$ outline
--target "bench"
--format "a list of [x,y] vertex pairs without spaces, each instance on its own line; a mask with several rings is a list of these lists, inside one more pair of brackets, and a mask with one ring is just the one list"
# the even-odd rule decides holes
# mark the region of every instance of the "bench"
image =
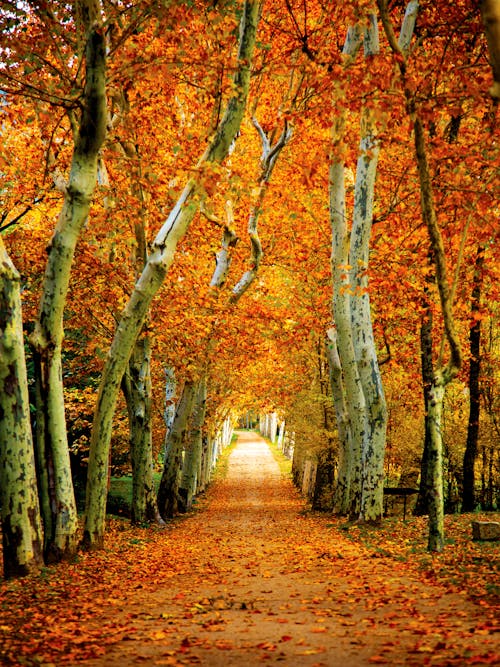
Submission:
[[[419,493],[419,489],[417,489],[410,487],[384,487],[384,496],[398,496],[403,497],[403,522],[406,518],[407,498],[412,495]],[[387,513],[387,502],[386,500],[385,509],[385,513]]]

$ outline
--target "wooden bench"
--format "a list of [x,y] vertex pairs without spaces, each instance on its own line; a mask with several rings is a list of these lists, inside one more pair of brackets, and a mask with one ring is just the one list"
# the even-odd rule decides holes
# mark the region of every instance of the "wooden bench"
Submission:
[[[406,516],[407,498],[412,495],[419,493],[419,490],[411,487],[384,487],[384,496],[398,496],[403,497],[403,520],[405,520]],[[387,502],[386,500],[385,509],[385,513],[387,513]]]

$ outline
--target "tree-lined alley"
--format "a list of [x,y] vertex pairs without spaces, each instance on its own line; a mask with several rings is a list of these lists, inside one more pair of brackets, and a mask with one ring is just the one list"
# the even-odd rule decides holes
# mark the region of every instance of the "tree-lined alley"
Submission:
[[[133,474],[132,522],[160,524],[187,509],[205,489],[238,418],[274,413],[293,450],[293,479],[314,506],[363,523],[381,524],[384,486],[420,487],[417,510],[428,516],[428,548],[439,553],[445,545],[444,512],[499,507],[498,186],[498,0],[460,0],[442,7],[430,2],[365,1],[327,4],[314,0],[219,2],[79,0],[70,6],[55,0],[42,3],[1,2],[0,71],[0,484],[5,577],[35,573],[44,565],[73,558],[78,551],[100,549],[105,541],[107,492],[110,475]],[[153,474],[162,473],[157,496]]]

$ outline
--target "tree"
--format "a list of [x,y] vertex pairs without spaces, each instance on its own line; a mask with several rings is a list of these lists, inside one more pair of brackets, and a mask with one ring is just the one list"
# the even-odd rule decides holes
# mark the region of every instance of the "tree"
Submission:
[[[122,388],[127,405],[129,419],[130,443],[130,452],[133,482],[131,513],[132,523],[156,522],[162,523],[158,510],[153,475],[152,408],[151,355],[151,339],[146,316],[146,321],[136,341],[130,357],[128,368],[122,380]],[[126,141],[122,139],[120,145],[124,155],[132,164],[131,193],[139,203],[139,209],[134,222],[135,244],[132,261],[135,272],[135,280],[139,277],[147,261],[148,252],[147,247],[147,208],[145,204],[146,195],[142,184],[143,166],[137,143],[133,141]],[[128,104],[125,93],[114,95],[118,100],[119,112],[126,124]]]
[[[182,454],[183,438],[177,438],[178,429],[176,419],[182,420],[181,432],[184,432],[186,415],[184,410],[180,410],[167,437],[164,471],[159,489],[160,509],[164,517],[174,515],[179,509],[186,511],[196,490],[197,470],[204,464],[201,460],[203,450],[201,445],[203,424],[205,418],[207,395],[207,377],[215,344],[215,326],[211,325],[207,336],[203,358],[198,363],[200,377],[194,383],[186,382],[179,404],[180,407],[185,391],[189,395],[193,394],[192,412],[193,424],[187,439],[187,450],[182,471],[180,464]],[[234,286],[228,299],[227,308],[232,318],[234,308],[255,280],[262,258],[262,247],[258,232],[258,220],[263,209],[264,200],[277,159],[293,134],[286,120],[283,130],[274,145],[255,118],[252,123],[259,133],[262,145],[262,151],[257,185],[252,196],[247,228],[250,241],[250,258],[242,276]],[[221,247],[216,256],[216,265],[210,283],[211,290],[220,291],[226,283],[231,263],[231,251],[236,246],[238,239],[234,230],[234,217],[231,200],[226,201],[226,219],[224,224],[205,210],[204,214],[223,228]],[[183,492],[179,495],[179,485]]]
[[137,336],[142,326],[151,301],[158,290],[172,262],[177,244],[184,235],[204,198],[203,189],[203,177],[212,167],[225,159],[238,130],[245,110],[249,86],[252,59],[260,8],[258,2],[245,2],[242,13],[237,67],[234,77],[234,89],[214,138],[196,166],[196,174],[190,178],[170,214],[154,240],[147,262],[121,318],[103,371],[95,414],[91,441],[87,487],[86,512],[83,545],[92,548],[100,548],[103,543],[105,519],[105,504],[109,446],[111,435],[111,425],[119,386]]
[[64,196],[64,202],[50,246],[39,313],[30,342],[34,352],[37,383],[37,451],[42,489],[42,503],[44,522],[44,545],[45,557],[48,561],[59,560],[74,554],[77,544],[77,521],[68,450],[62,380],[61,354],[63,337],[63,315],[76,241],[82,227],[88,216],[93,192],[96,184],[98,155],[106,134],[107,117],[105,83],[106,71],[106,42],[99,3],[89,0],[78,5],[83,24],[81,28],[85,36],[86,79],[80,124],[76,131],[73,156],[68,182],[59,184]]
[[483,277],[484,255],[484,247],[478,246],[474,268],[471,313],[473,319],[469,334],[469,349],[470,353],[469,370],[469,412],[466,447],[463,459],[463,488],[462,511],[467,512],[473,511],[476,506],[475,479],[475,465],[478,452],[478,442],[480,411],[480,389],[479,382],[481,370],[481,317],[480,312]]
[[[387,410],[375,345],[368,287],[368,262],[377,164],[380,144],[377,134],[377,99],[363,105],[361,113],[361,134],[354,192],[352,229],[348,230],[346,219],[344,168],[346,120],[347,109],[335,122],[332,134],[332,156],[329,181],[332,234],[333,313],[336,330],[335,337],[342,374],[338,371],[335,350],[331,351],[333,388],[339,432],[344,437],[340,444],[342,468],[339,472],[339,484],[336,493],[336,507],[363,521],[380,522],[383,510],[384,455],[386,434]],[[378,31],[375,15],[371,14],[366,17],[367,26],[363,30],[365,58],[371,58],[379,52]],[[350,65],[360,46],[362,35],[361,28],[357,26],[349,29],[344,48],[345,68]],[[405,52],[409,49],[415,18],[414,6],[410,2],[401,31],[399,48]],[[339,398],[345,390],[345,401]]]
[[391,47],[399,57],[399,66],[402,77],[408,112],[413,122],[415,153],[420,186],[422,217],[428,231],[443,319],[444,329],[450,352],[447,365],[440,358],[434,370],[432,383],[429,389],[429,431],[428,470],[429,534],[428,547],[430,551],[442,551],[444,544],[444,531],[443,516],[444,512],[442,466],[442,411],[445,388],[457,375],[462,363],[462,353],[459,339],[455,329],[446,264],[446,257],[441,232],[439,228],[435,206],[432,182],[429,166],[424,126],[412,91],[406,84],[407,57],[396,40],[388,14],[386,0],[379,0],[382,21]]
[[[95,0],[81,0],[75,4],[74,11],[68,19],[67,9],[56,6],[11,6],[5,11],[13,23],[5,38],[12,41],[7,50],[13,68],[2,74],[7,92],[37,99],[35,110],[41,115],[47,114],[47,108],[59,106],[66,110],[73,135],[73,152],[68,182],[56,171],[54,182],[63,195],[64,202],[48,248],[48,256],[38,314],[30,341],[35,363],[36,385],[36,421],[35,444],[44,531],[44,552],[46,561],[57,561],[73,554],[77,544],[77,517],[70,468],[63,396],[62,371],[63,315],[77,238],[87,218],[96,181],[98,154],[106,133],[107,115],[105,89],[106,61],[106,41],[99,2]],[[75,26],[75,40],[68,39],[64,32],[68,21]],[[52,168],[54,161],[53,146],[48,143],[47,164]],[[74,75],[72,68],[78,61],[86,64]],[[33,51],[31,39],[37,41],[37,49]],[[84,84],[79,78],[80,72],[85,74]],[[66,91],[69,83],[72,92]]]
[[22,323],[20,288],[20,276],[10,259],[0,235],[0,379],[1,397],[0,412],[0,505],[2,528],[4,574],[6,578],[26,575],[37,571],[43,563],[42,550],[42,534],[33,449]]

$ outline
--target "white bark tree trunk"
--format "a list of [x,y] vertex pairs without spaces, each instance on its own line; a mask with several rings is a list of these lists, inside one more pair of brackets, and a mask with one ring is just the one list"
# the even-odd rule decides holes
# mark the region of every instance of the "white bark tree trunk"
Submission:
[[228,447],[231,443],[232,438],[233,434],[233,426],[232,421],[230,416],[227,416],[224,423],[223,438],[223,448]]
[[[337,392],[342,392],[342,379],[350,421],[348,432],[341,402],[336,400],[337,425],[342,438],[340,458],[342,469],[339,473],[339,483],[335,505],[342,511],[346,507],[345,490],[349,486],[349,512],[351,517],[362,521],[379,522],[383,512],[383,464],[385,447],[387,412],[375,347],[371,317],[367,274],[375,181],[379,146],[376,138],[375,113],[367,104],[362,112],[360,150],[356,173],[355,194],[352,229],[349,234],[346,221],[343,153],[344,149],[345,115],[339,114],[332,131],[332,159],[329,178],[332,239],[333,312],[342,374],[336,368],[333,356],[332,377]],[[412,36],[418,4],[410,1],[402,26],[398,48],[407,51]],[[365,58],[379,53],[377,18],[370,14],[364,32],[364,44]],[[361,38],[360,28],[350,28],[343,49],[345,67],[349,66],[359,49]],[[350,442],[350,456],[346,456],[346,442]],[[384,8],[381,0],[379,4],[382,15]]]
[[[387,420],[387,410],[378,363],[373,332],[368,283],[369,246],[373,216],[373,206],[379,147],[376,132],[373,110],[365,107],[362,112],[360,144],[356,175],[353,218],[349,253],[351,297],[351,321],[353,341],[357,367],[365,400],[366,426],[362,446],[362,490],[359,520],[380,523],[383,511],[384,458]],[[371,57],[379,53],[378,30],[375,15],[370,15],[370,24],[365,33],[365,57]]]
[[261,4],[255,0],[248,0],[244,5],[240,25],[240,34],[237,69],[234,78],[234,92],[228,103],[224,116],[214,138],[198,164],[197,176],[189,180],[171,213],[159,232],[152,246],[151,254],[122,315],[103,371],[94,418],[90,449],[86,504],[86,513],[83,543],[88,548],[102,548],[105,526],[105,512],[106,484],[112,423],[120,383],[134,344],[150,305],[172,263],[178,242],[185,234],[204,197],[201,171],[204,164],[219,163],[224,160],[238,131],[245,111],[249,88],[252,59]]
[[[355,355],[351,324],[351,305],[349,275],[349,231],[347,225],[345,200],[344,163],[335,155],[341,155],[344,127],[340,125],[335,129],[334,142],[339,142],[334,148],[334,155],[330,170],[329,180],[330,198],[330,216],[332,231],[333,316],[335,324],[337,349],[340,360],[345,394],[346,412],[343,412],[337,397],[336,404],[337,428],[343,439],[338,443],[341,456],[342,472],[339,468],[339,481],[343,487],[339,489],[336,505],[342,513],[347,512],[351,518],[358,517],[361,507],[361,494],[362,472],[361,457],[363,441],[367,426],[366,421],[365,401]],[[340,374],[336,372],[337,379],[340,383]],[[341,390],[339,384],[337,390]]]
[[[345,166],[344,162],[346,111],[342,110],[338,115],[332,128],[332,155],[329,173],[329,199],[330,221],[332,232],[332,252],[331,256],[333,292],[332,309],[337,349],[341,366],[341,374],[336,373],[338,391],[344,391],[346,411],[341,414],[337,397],[336,413],[338,432],[344,437],[339,443],[339,456],[342,469],[339,468],[338,480],[342,486],[336,492],[335,505],[340,513],[347,513],[352,518],[358,517],[361,506],[361,456],[363,439],[366,428],[365,402],[356,362],[351,326],[351,313],[349,273],[349,252],[350,234],[347,223],[347,215],[345,199]],[[343,49],[344,67],[348,67],[353,61],[362,43],[362,31],[357,27],[351,27],[348,31]]]
[[284,452],[284,448],[285,428],[285,422],[284,420],[280,420],[279,424],[277,445],[280,451]]
[[333,501],[333,512],[342,515],[349,515],[350,503],[350,489],[352,448],[350,420],[342,376],[342,368],[337,347],[337,330],[332,327],[328,332],[326,344],[326,350],[330,371],[330,380],[337,423],[338,439],[339,443],[337,467],[337,476]]
[[206,413],[207,383],[206,376],[203,376],[197,384],[195,398],[192,413],[192,423],[188,438],[189,442],[185,454],[181,480],[178,495],[179,496],[178,507],[179,511],[185,512],[191,509],[194,495],[196,494],[197,485],[200,474],[201,463],[203,447],[203,427]]
[[157,498],[160,515],[165,519],[177,515],[179,499],[178,495],[182,465],[182,459],[187,430],[192,412],[197,390],[196,384],[191,381],[185,384],[181,398],[178,403],[172,427],[167,437],[165,452],[165,460]]
[[177,385],[175,377],[175,370],[171,367],[167,367],[165,370],[165,399],[164,418],[167,434],[171,427],[175,414],[175,403],[174,399],[176,392]]
[[428,418],[429,432],[428,458],[427,463],[428,477],[426,493],[428,504],[428,551],[442,551],[444,544],[444,497],[443,474],[443,455],[442,422],[443,406],[446,386],[439,375],[435,375],[434,381],[429,392],[430,401]]
[[92,197],[96,183],[98,155],[106,134],[107,115],[106,98],[106,46],[104,32],[102,28],[99,3],[90,0],[79,3],[85,21],[86,37],[86,84],[81,102],[83,109],[78,133],[76,137],[69,178],[64,188],[64,202],[50,245],[38,317],[30,341],[35,362],[37,406],[37,421],[36,444],[40,475],[44,529],[44,551],[47,562],[58,561],[73,554],[77,546],[77,515],[72,482],[66,428],[63,391],[61,354],[63,339],[63,315],[76,243],[82,227],[88,216]]
[[276,411],[270,414],[270,430],[269,437],[273,445],[275,441],[277,436],[278,420]]
[[30,417],[30,410],[25,360],[20,289],[20,276],[9,258],[0,235],[0,510],[3,544],[3,570],[6,578],[28,575],[35,572],[43,565],[42,548],[42,535]]
[[155,522],[162,523],[157,507],[153,476],[152,445],[151,414],[152,410],[150,365],[151,361],[151,348],[149,336],[143,334],[136,342],[129,364],[128,371],[124,377],[122,385],[129,413],[130,447],[133,480],[132,489],[131,519],[133,524],[139,524]]

